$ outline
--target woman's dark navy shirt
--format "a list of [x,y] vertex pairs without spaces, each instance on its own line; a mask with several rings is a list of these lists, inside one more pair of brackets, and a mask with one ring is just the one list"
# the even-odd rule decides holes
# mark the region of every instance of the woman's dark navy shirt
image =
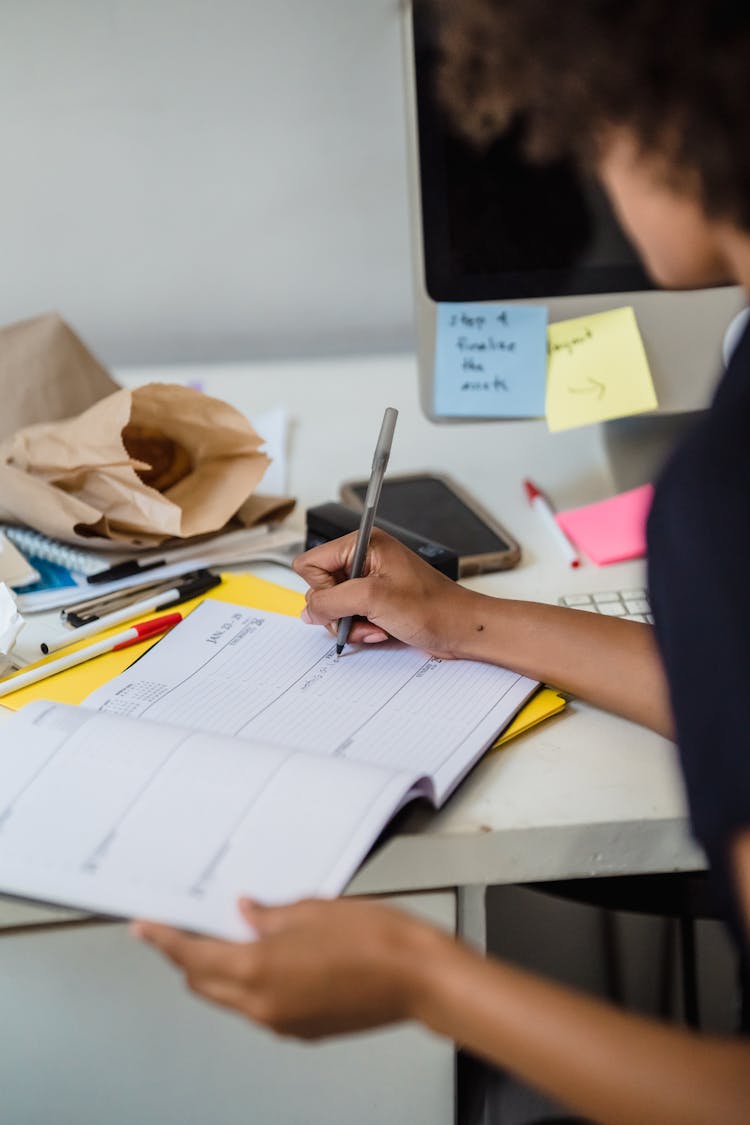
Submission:
[[728,848],[738,831],[750,825],[750,322],[732,357],[709,411],[676,451],[658,480],[648,527],[649,586],[657,638],[666,669],[694,833],[706,851],[717,881],[717,889],[737,928],[736,896],[729,877]]

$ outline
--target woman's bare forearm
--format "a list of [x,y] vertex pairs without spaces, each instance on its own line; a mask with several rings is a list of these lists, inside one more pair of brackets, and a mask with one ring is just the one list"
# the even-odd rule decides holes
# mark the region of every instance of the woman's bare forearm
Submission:
[[705,1037],[617,1010],[604,1003],[497,961],[490,961],[440,935],[435,955],[424,959],[415,1015],[426,1025],[495,1064],[512,1071],[583,1115],[605,1125],[738,1125],[747,1121],[750,1102],[750,1048],[746,1041]]
[[465,590],[467,595],[462,610],[462,623],[455,650],[457,656],[497,663],[571,693],[609,711],[626,717],[669,737],[673,736],[673,723],[665,674],[651,626],[546,604],[498,599]]
[[294,561],[296,570],[309,584],[305,620],[331,628],[343,616],[357,616],[350,639],[375,643],[390,636],[442,657],[475,659],[499,664],[553,685],[671,737],[672,723],[665,677],[651,627],[556,606],[488,597],[452,582],[377,528],[371,541],[365,577],[347,580],[356,538],[353,534],[312,549]]

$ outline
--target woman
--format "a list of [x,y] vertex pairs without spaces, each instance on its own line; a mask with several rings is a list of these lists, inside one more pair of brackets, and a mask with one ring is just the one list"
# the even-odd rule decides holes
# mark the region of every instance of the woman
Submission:
[[[374,537],[364,578],[348,581],[352,536],[301,555],[296,568],[310,585],[304,619],[330,629],[342,615],[359,615],[352,639],[374,644],[391,635],[439,655],[492,661],[556,685],[678,740],[695,832],[705,847],[737,941],[745,953],[750,946],[750,767],[744,698],[750,678],[750,585],[744,576],[750,547],[750,330],[744,333],[710,411],[675,455],[658,484],[649,527],[650,588],[656,624],[652,627],[546,606],[493,599],[455,586],[382,534]],[[750,6],[714,0],[567,0],[563,6],[543,0],[469,0],[446,6],[444,83],[448,95],[468,130],[489,138],[522,111],[531,150],[543,155],[571,150],[598,175],[654,280],[671,287],[703,286],[732,279],[750,290]],[[143,922],[135,930],[182,967],[195,991],[286,1034],[309,1038],[415,1019],[601,1123],[730,1123],[750,1120],[750,1045],[745,1041],[697,1035],[626,1013],[478,954],[411,917],[367,901],[342,900],[268,909],[245,901],[240,907],[261,940],[244,946],[191,937]]]

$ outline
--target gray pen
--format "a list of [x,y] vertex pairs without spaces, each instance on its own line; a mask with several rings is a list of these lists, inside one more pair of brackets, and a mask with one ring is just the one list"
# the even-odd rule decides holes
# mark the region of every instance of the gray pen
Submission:
[[[368,549],[385,472],[388,464],[398,411],[394,408],[388,407],[385,411],[373,458],[371,474],[364,502],[364,507],[358,531],[351,571],[349,577],[353,579],[361,576]],[[352,622],[352,616],[339,619],[336,640],[336,656],[341,654],[348,640]]]

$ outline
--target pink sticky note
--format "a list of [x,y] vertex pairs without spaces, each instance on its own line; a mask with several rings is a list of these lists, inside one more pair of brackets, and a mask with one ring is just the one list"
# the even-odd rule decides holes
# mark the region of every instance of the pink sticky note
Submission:
[[653,486],[648,484],[599,502],[558,513],[556,518],[559,525],[571,541],[598,566],[644,556],[646,552],[646,523],[653,497]]

